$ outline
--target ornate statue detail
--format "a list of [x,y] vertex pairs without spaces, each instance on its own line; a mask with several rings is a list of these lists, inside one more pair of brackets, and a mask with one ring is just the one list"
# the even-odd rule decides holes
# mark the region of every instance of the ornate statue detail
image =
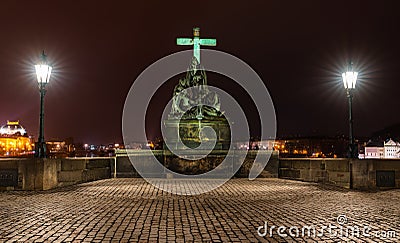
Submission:
[[[200,119],[207,118],[220,117],[224,114],[220,110],[220,101],[218,95],[207,88],[207,78],[205,70],[199,65],[196,57],[193,57],[185,78],[180,79],[174,90],[172,106],[169,118],[177,118],[181,117],[184,119]],[[202,104],[204,105],[197,105]]]

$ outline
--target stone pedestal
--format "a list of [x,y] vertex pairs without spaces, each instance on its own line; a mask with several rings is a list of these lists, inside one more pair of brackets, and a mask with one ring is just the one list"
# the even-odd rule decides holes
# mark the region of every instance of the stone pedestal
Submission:
[[[217,138],[216,144],[213,150],[228,150],[230,145],[230,128],[227,120],[223,117],[220,118],[208,119],[196,120],[198,119],[185,119],[180,120],[176,119],[169,119],[164,121],[165,131],[165,138],[169,145],[174,146],[170,149],[180,150],[178,149],[185,149],[184,146],[180,146],[178,143],[179,138],[182,140],[183,144],[191,148],[197,148],[200,144],[200,136],[199,132],[201,128],[208,126],[213,128],[216,133]],[[208,136],[206,134],[202,134],[203,139]],[[167,149],[164,144],[165,149]]]
[[[198,119],[184,119],[180,120],[176,119],[169,119],[164,121],[165,130],[165,134],[164,138],[170,147],[169,149],[164,143],[164,162],[166,167],[176,172],[186,174],[202,174],[216,167],[222,162],[226,155],[230,145],[230,128],[228,122],[223,116],[219,118],[196,120]],[[188,153],[187,156],[191,156],[190,152],[186,152],[185,145],[191,148],[197,148],[200,144],[199,128],[202,128],[206,126],[212,127],[216,134],[216,142],[213,151],[205,158],[197,160],[191,160],[180,158],[172,153],[171,153],[170,149],[177,150],[182,150],[183,153]],[[203,142],[207,142],[207,134],[201,134]],[[178,143],[179,137],[184,145]]]

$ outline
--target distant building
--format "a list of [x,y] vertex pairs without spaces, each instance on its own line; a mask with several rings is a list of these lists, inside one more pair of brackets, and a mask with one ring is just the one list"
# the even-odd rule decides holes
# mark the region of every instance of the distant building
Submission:
[[33,152],[33,145],[31,140],[28,136],[26,130],[20,125],[19,121],[6,121],[8,122],[0,127],[0,156],[22,156],[34,153]]
[[58,140],[51,140],[46,142],[47,149],[49,154],[49,157],[56,158],[68,157],[72,154],[73,154],[75,150],[75,146],[70,142]]
[[396,142],[391,139],[388,140],[388,141],[384,143],[384,150],[385,158],[400,158],[400,143]]
[[261,141],[250,141],[242,142],[244,141],[238,142],[234,142],[233,147],[234,145],[234,148],[242,150],[273,150],[274,148],[275,140],[263,140]]
[[369,141],[365,146],[364,152],[364,156],[361,155],[358,157],[362,158],[369,159],[380,159],[384,158],[385,155],[384,150],[384,144],[383,142],[375,141]]
[[276,139],[274,145],[274,150],[279,151],[280,157],[330,157],[332,158],[345,156],[347,149],[347,142],[344,138],[340,137],[331,138],[329,137],[297,137],[299,138]]
[[3,136],[15,136],[13,135],[20,136],[25,136],[27,135],[26,131],[19,123],[19,121],[7,121],[7,124],[4,125],[0,127],[0,134]]
[[279,151],[279,156],[282,157],[298,158],[321,157],[328,157],[332,158],[345,156],[347,151],[347,147],[348,141],[342,137],[291,137],[289,138],[278,138],[275,140],[251,141],[249,142],[238,142],[234,144],[234,147],[238,149],[251,150],[270,150]]
[[377,141],[370,141],[365,145],[364,152],[365,153],[358,158],[373,159],[396,158],[400,158],[400,143],[396,142],[391,139],[390,138],[387,142]]

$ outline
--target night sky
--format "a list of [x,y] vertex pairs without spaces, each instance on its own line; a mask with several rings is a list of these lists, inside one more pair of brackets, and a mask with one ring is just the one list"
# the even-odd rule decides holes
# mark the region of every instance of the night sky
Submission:
[[[124,102],[130,87],[136,78],[148,65],[169,54],[189,48],[175,45],[175,37],[192,37],[192,27],[201,27],[201,37],[216,37],[218,45],[211,48],[232,54],[248,63],[263,79],[275,104],[279,136],[302,135],[339,135],[348,133],[346,94],[340,79],[350,57],[353,61],[355,70],[360,72],[354,99],[355,136],[366,136],[386,126],[400,122],[399,108],[400,104],[400,28],[399,7],[396,1],[237,1],[185,1],[10,1],[0,2],[0,123],[18,119],[31,135],[37,137],[39,118],[39,94],[33,66],[44,48],[54,71],[46,94],[45,115],[45,135],[47,140],[73,137],[75,142],[103,144],[122,141],[121,120]],[[148,135],[155,137],[160,123],[156,107],[148,122]],[[158,106],[163,106],[172,95],[173,83],[165,87]],[[222,87],[228,92],[232,91],[232,87],[227,81]]]

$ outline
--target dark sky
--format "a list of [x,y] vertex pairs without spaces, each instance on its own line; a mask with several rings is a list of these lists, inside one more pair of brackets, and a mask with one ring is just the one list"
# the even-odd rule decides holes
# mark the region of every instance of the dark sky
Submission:
[[[274,101],[278,126],[278,136],[295,135],[330,135],[347,134],[347,100],[340,76],[349,58],[353,59],[355,67],[360,73],[354,100],[355,136],[367,135],[388,125],[400,122],[399,108],[400,68],[399,7],[396,1],[236,1],[147,1],[1,1],[0,15],[0,123],[10,119],[19,119],[31,135],[37,136],[39,113],[39,96],[33,66],[44,48],[54,69],[46,95],[45,124],[45,139],[61,139],[72,136],[76,142],[93,143],[121,142],[121,118],[124,101],[131,85],[138,75],[150,64],[162,57],[187,48],[175,45],[175,37],[192,37],[192,28],[199,25],[202,37],[215,37],[219,43],[215,49],[230,53],[247,62],[263,79]],[[170,98],[172,90],[167,88],[163,97]],[[150,128],[150,135],[156,135],[157,128]]]

